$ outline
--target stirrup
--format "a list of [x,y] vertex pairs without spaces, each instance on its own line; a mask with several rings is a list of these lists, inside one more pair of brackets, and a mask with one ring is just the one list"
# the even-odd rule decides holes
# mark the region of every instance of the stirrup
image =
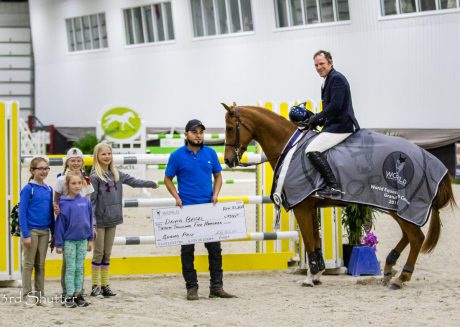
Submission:
[[315,192],[320,197],[332,197],[344,195],[346,193],[338,189],[333,187],[327,186],[326,187]]

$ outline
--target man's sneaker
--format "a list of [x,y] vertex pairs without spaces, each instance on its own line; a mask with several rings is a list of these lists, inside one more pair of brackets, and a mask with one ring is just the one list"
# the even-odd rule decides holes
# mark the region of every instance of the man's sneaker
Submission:
[[198,288],[197,287],[193,287],[188,289],[187,290],[187,300],[199,300],[198,292]]
[[95,296],[101,295],[101,287],[97,285],[93,285],[92,288],[92,290],[90,296],[96,297]]
[[75,302],[75,297],[73,296],[66,296],[65,299],[64,306],[67,308],[76,308],[77,306],[77,304]]
[[102,291],[101,294],[105,297],[109,297],[116,296],[117,294],[112,292],[112,291],[109,286],[108,284],[107,286],[103,286],[101,287]]
[[75,299],[75,303],[76,303],[78,307],[85,307],[89,305],[89,304],[80,293]]
[[220,289],[211,289],[210,291],[209,298],[236,298],[237,296],[230,294],[223,290],[223,288],[218,288]]

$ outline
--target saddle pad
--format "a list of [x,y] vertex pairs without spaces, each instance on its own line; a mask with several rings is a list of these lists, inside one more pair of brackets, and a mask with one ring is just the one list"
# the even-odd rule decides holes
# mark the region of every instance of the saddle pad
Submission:
[[[363,204],[394,211],[402,218],[419,226],[423,226],[427,221],[431,205],[438,189],[439,184],[447,172],[447,168],[433,155],[412,143],[399,137],[389,136],[364,129],[361,129],[336,146],[326,152],[326,157],[336,177],[338,182],[345,194],[332,198],[346,202]],[[317,132],[309,131],[307,135],[302,139],[293,157],[286,176],[283,187],[283,205],[287,211],[292,208],[316,191],[324,187],[325,183],[321,176],[311,164],[305,154],[305,147],[317,136]]]

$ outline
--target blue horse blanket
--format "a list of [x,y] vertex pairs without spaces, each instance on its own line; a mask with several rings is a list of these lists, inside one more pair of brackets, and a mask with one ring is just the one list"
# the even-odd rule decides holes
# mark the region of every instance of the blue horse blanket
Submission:
[[[396,211],[400,217],[419,226],[423,226],[427,222],[431,204],[436,194],[441,180],[447,174],[447,169],[440,160],[425,150],[399,137],[389,136],[364,129],[361,129],[336,146],[326,152],[326,157],[336,177],[338,182],[345,194],[332,198],[346,202],[364,204],[383,209]],[[311,164],[305,154],[305,148],[318,134],[314,131],[308,131],[300,140],[290,163],[282,189],[283,206],[288,211],[313,193],[326,185],[321,176]],[[274,185],[279,175],[280,168],[275,174]]]

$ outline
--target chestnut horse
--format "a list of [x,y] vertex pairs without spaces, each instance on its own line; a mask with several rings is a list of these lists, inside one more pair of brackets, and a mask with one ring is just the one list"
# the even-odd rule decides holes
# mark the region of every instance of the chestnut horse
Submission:
[[[296,125],[277,114],[260,107],[248,106],[237,106],[235,103],[232,107],[222,104],[227,111],[226,116],[226,140],[224,160],[229,167],[234,167],[240,164],[240,160],[249,143],[255,139],[260,145],[273,169],[284,147],[296,129]],[[439,185],[436,195],[432,203],[430,224],[426,239],[420,227],[401,219],[396,212],[390,211],[389,213],[396,221],[402,230],[402,237],[392,251],[388,254],[384,268],[383,283],[393,289],[400,289],[404,282],[410,281],[419,252],[430,253],[435,247],[439,239],[441,228],[439,210],[448,204],[455,205],[449,176],[446,174]],[[297,205],[293,209],[305,246],[306,251],[309,258],[314,257],[321,245],[317,220],[315,218],[317,207],[346,206],[345,201],[322,199],[310,196]],[[410,249],[408,257],[403,269],[399,276],[392,278],[392,269],[401,253],[409,243]],[[321,272],[316,275],[309,275],[302,285],[306,286],[312,286],[319,283]],[[322,257],[317,259],[324,262]]]

